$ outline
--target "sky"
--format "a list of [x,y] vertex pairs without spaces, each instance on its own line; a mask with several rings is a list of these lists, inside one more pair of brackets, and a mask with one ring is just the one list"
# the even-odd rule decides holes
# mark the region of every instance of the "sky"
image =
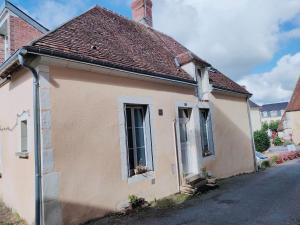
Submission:
[[[173,37],[190,49],[190,50],[238,83],[245,86],[253,95],[252,100],[260,104],[288,101],[300,75],[300,0],[169,0],[153,0],[153,12],[154,28]],[[10,0],[48,28],[52,29],[96,5],[102,6],[131,19],[130,0],[42,0]]]

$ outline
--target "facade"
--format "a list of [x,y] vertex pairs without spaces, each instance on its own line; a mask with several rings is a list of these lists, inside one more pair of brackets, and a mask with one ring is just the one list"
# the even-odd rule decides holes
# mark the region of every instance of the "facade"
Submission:
[[299,78],[297,83],[293,94],[286,110],[281,120],[279,128],[283,133],[283,138],[288,141],[290,141],[296,144],[300,145],[300,78]]
[[260,109],[260,106],[253,102],[254,101],[249,100],[249,104],[250,110],[251,120],[252,128],[253,132],[260,130],[262,127],[262,121]]
[[281,102],[279,103],[275,103],[262,105],[260,111],[261,109],[261,113],[262,123],[268,123],[268,124],[273,121],[280,121],[288,105],[288,102]]
[[[170,37],[152,29],[152,1],[134,0],[132,5],[134,22],[97,6],[29,44],[25,43],[0,66],[0,74],[2,81],[0,91],[0,101],[3,108],[0,112],[0,130],[1,172],[0,187],[2,198],[7,205],[18,212],[29,224],[38,224],[38,216],[46,225],[55,224],[78,224],[93,218],[102,216],[109,212],[121,209],[128,204],[128,196],[132,194],[151,200],[179,192],[189,180],[202,175],[203,168],[216,177],[221,178],[255,171],[255,165],[248,100],[251,94],[217,70]],[[40,179],[35,179],[36,175],[40,175]]]

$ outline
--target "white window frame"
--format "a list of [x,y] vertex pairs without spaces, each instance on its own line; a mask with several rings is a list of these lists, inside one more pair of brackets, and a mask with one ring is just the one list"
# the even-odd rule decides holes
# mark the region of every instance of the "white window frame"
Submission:
[[[154,151],[155,147],[154,135],[153,116],[156,116],[153,112],[153,106],[151,98],[143,97],[129,97],[125,96],[119,98],[119,119],[120,139],[121,161],[121,170],[122,180],[127,180],[128,183],[132,183],[144,180],[150,179],[154,179],[155,175],[154,169],[155,167],[155,155]],[[145,145],[146,145],[146,157],[147,163],[146,161],[147,168],[149,165],[149,171],[143,174],[129,176],[129,158],[127,145],[126,122],[126,115],[125,113],[126,105],[142,105],[147,107],[147,115],[149,123],[150,134],[150,138],[151,139],[147,138],[148,134],[145,135],[146,141]],[[147,127],[145,126],[144,132],[146,132]]]
[[9,58],[10,54],[10,52],[9,39],[8,35],[5,35],[4,38],[4,59],[7,60]]
[[[18,123],[19,128],[18,139],[19,139],[18,144],[18,148],[16,152],[16,155],[20,158],[28,158],[29,154],[29,143],[30,145],[29,138],[29,122],[29,117],[28,113],[25,113],[19,118]],[[23,151],[22,146],[22,123],[25,122],[26,120],[27,130],[27,150],[25,151]]]
[[[213,122],[213,118],[212,112],[210,108],[199,108],[199,118],[200,126],[201,144],[201,153],[203,158],[212,157],[216,156],[215,155],[215,148],[214,137]],[[203,123],[202,125],[200,117],[201,115],[201,111],[203,110],[207,110],[209,115],[210,115],[210,122],[209,120],[211,132],[207,129],[210,129],[206,126],[207,139],[209,151],[212,150],[211,154],[206,156],[203,155],[203,146],[202,133],[202,129]],[[210,140],[211,137],[211,142]]]

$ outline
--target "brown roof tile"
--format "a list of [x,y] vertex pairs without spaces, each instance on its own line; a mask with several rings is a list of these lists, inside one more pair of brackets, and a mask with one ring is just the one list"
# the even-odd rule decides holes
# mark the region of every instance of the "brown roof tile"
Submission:
[[295,111],[300,111],[300,76],[299,78],[294,91],[290,101],[289,103],[286,111],[288,112]]
[[217,70],[213,69],[214,70],[210,70],[209,73],[210,83],[214,86],[212,87],[219,88],[225,90],[238,92],[244,94],[250,95],[250,94],[246,89],[235,82]]
[[[191,52],[182,45],[172,38],[151,28],[125,18],[100,7],[97,6],[79,16],[34,42],[26,48],[32,51],[62,56],[67,58],[71,57],[83,61],[87,61],[131,71],[163,76],[173,79],[177,79],[194,82],[192,77],[179,67],[179,63],[186,63],[192,60],[202,65],[209,66],[209,64]],[[214,86],[243,93],[248,93],[240,86],[221,73],[211,74],[211,80]]]

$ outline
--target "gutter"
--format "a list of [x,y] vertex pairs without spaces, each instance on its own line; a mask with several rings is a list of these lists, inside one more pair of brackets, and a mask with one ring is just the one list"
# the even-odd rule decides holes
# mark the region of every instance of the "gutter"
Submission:
[[233,95],[240,95],[244,96],[248,98],[249,98],[253,95],[250,93],[244,93],[240,92],[227,89],[219,87],[213,86],[213,90],[214,92],[218,92],[227,93]]
[[255,172],[258,172],[258,168],[256,160],[256,151],[254,139],[253,132],[253,130],[251,118],[250,108],[249,101],[249,97],[247,97],[247,111],[248,115],[249,123],[250,128],[251,140],[253,155],[254,168]]
[[131,67],[119,65],[112,63],[99,60],[95,60],[90,58],[79,56],[69,54],[56,51],[43,49],[39,48],[36,48],[32,46],[26,46],[22,48],[26,50],[30,54],[50,57],[52,58],[61,59],[73,62],[85,64],[85,65],[96,66],[106,69],[113,70],[119,72],[123,72],[128,73],[134,75],[138,75],[139,77],[143,77],[154,78],[162,80],[174,82],[187,85],[196,86],[197,86],[197,82],[193,80],[190,80],[186,79],[159,73],[146,71],[141,69],[135,69]]
[[39,225],[43,224],[41,221],[42,210],[42,205],[41,198],[42,200],[41,179],[41,155],[40,151],[41,147],[40,142],[40,107],[39,100],[40,102],[39,91],[39,76],[37,72],[34,68],[27,64],[25,57],[27,53],[27,51],[23,49],[22,48],[18,54],[18,58],[20,65],[26,68],[32,72],[33,80],[33,99],[34,121],[34,145],[35,167],[35,225]]

